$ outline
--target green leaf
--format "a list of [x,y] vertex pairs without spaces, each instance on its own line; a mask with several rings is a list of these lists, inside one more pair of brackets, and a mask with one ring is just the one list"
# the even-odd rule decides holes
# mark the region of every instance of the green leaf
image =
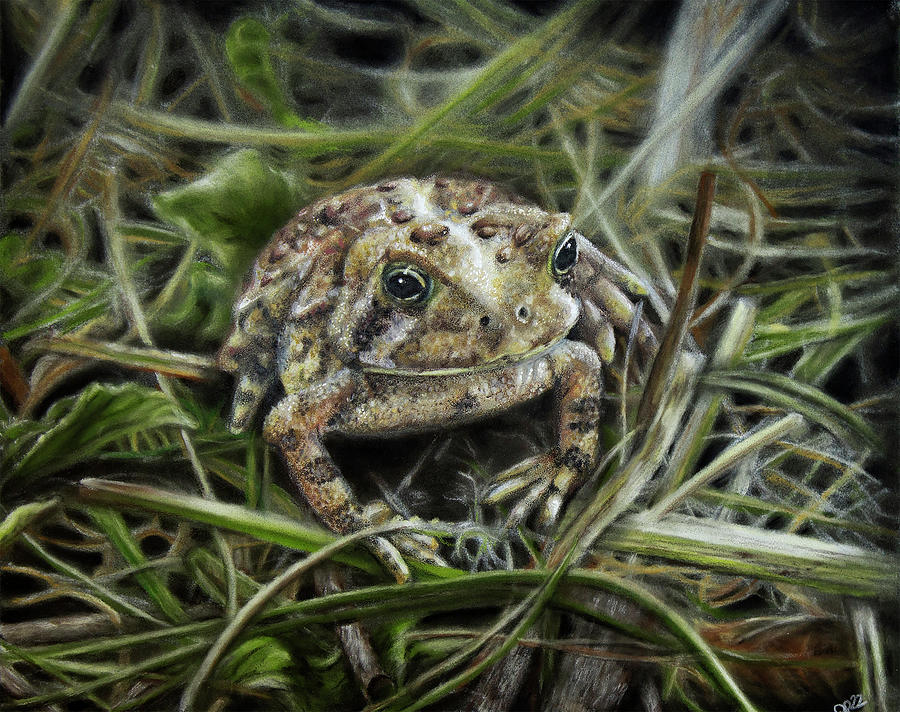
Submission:
[[[199,245],[218,259],[229,277],[236,280],[243,274],[258,251],[269,239],[275,230],[283,225],[296,209],[301,199],[295,181],[264,163],[258,151],[246,149],[231,154],[220,160],[210,172],[194,182],[158,195],[153,199],[154,208],[161,219],[181,228]],[[229,306],[233,295],[228,295]]]
[[232,23],[226,35],[225,45],[227,58],[235,75],[242,87],[267,108],[278,123],[289,128],[298,128],[310,131],[321,131],[327,128],[324,124],[316,121],[302,119],[290,109],[285,99],[271,63],[271,36],[266,27],[260,22],[252,18],[241,18]]
[[174,335],[189,333],[195,335],[195,341],[220,342],[230,328],[235,286],[235,281],[218,266],[202,261],[194,261],[188,269],[187,278],[180,284],[170,303],[154,321],[154,327],[161,330],[162,334],[170,333]]
[[262,635],[251,638],[237,646],[222,660],[217,677],[239,688],[254,691],[254,697],[264,695],[266,709],[311,712],[315,710],[356,709],[362,705],[357,688],[349,677],[338,647],[327,647],[328,638],[319,630],[306,628],[303,635],[293,635],[282,640],[272,636]]
[[1,463],[3,467],[2,484],[15,480],[20,487],[38,476],[45,476],[92,458],[119,439],[165,427],[195,427],[194,421],[161,392],[135,384],[112,386],[94,383],[84,389],[79,395],[57,400],[40,422],[21,421],[0,427],[0,441],[4,446]]
[[277,639],[269,636],[260,636],[248,640],[235,648],[223,661],[220,668],[220,676],[238,685],[255,689],[288,689],[290,685],[290,676],[289,672],[293,665],[292,655]]
[[11,233],[0,238],[0,285],[14,296],[23,297],[37,293],[53,283],[60,271],[63,261],[63,254],[56,250],[29,251],[23,238],[19,234]]
[[810,421],[821,425],[842,440],[849,441],[859,438],[878,448],[882,447],[878,436],[868,423],[860,416],[845,405],[815,387],[777,373],[734,370],[720,370],[708,373],[702,380],[706,385],[745,392],[789,411],[795,411],[803,415]]

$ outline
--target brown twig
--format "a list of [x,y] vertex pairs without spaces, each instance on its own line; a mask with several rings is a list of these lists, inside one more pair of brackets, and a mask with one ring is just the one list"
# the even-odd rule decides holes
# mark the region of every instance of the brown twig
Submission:
[[[384,699],[394,693],[394,682],[382,669],[365,628],[358,622],[335,626],[342,648],[367,700],[371,702]],[[340,572],[334,566],[327,566],[315,571],[315,585],[319,595],[325,595],[345,590],[345,582]]]
[[0,342],[0,389],[9,393],[16,408],[20,408],[29,396],[29,387],[22,370],[6,345]]
[[[41,645],[71,642],[142,631],[142,622],[127,615],[118,623],[102,613],[57,616],[14,623],[3,623],[0,629],[3,639],[15,645],[22,646]],[[202,604],[188,608],[188,616],[195,621],[213,619],[220,612],[216,606],[209,604]]]
[[679,352],[688,328],[689,320],[694,308],[699,286],[696,278],[698,273],[703,249],[707,238],[715,189],[715,173],[703,172],[700,177],[693,219],[689,235],[683,272],[675,304],[667,327],[649,374],[637,415],[637,423],[645,427],[659,410],[676,369]]

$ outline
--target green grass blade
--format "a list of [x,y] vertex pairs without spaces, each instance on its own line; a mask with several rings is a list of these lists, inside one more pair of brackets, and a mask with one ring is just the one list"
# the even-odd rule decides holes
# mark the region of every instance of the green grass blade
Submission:
[[714,459],[650,509],[647,515],[658,517],[668,513],[693,494],[696,489],[711,482],[733,467],[744,458],[779,440],[800,427],[804,421],[800,415],[793,413],[755,432],[749,434],[735,442],[718,455]]
[[105,587],[75,567],[50,553],[33,538],[26,533],[23,537],[25,543],[37,557],[43,560],[53,569],[74,581],[76,581],[117,612],[131,616],[137,619],[146,621],[155,626],[166,626],[165,622],[155,617],[138,607],[128,600]]
[[[259,539],[302,551],[313,552],[334,542],[336,536],[324,530],[269,512],[264,513],[240,506],[138,485],[89,479],[81,482],[78,495],[84,502],[138,508],[145,510],[173,515],[177,517],[239,532]],[[379,573],[382,569],[368,556],[347,552],[336,555],[336,560],[352,565],[369,573]]]
[[752,395],[789,411],[799,412],[811,422],[819,424],[844,441],[860,440],[879,449],[883,447],[878,436],[869,424],[859,415],[819,389],[778,373],[764,371],[720,370],[708,373],[703,378],[703,383],[708,386],[735,390]]
[[4,556],[6,552],[15,542],[21,533],[34,523],[49,515],[55,509],[59,506],[59,499],[53,499],[48,501],[31,503],[20,506],[8,513],[0,523],[0,556]]
[[896,533],[893,529],[864,522],[841,518],[828,514],[790,505],[783,502],[773,502],[750,496],[708,488],[701,488],[692,495],[703,501],[727,507],[735,511],[745,512],[756,515],[776,515],[801,516],[818,524],[860,532],[869,536],[882,537],[892,537]]
[[847,319],[836,325],[829,322],[790,325],[778,324],[763,325],[759,326],[745,356],[746,362],[756,362],[802,349],[812,344],[855,334],[867,335],[877,328],[889,322],[892,318],[891,314],[884,313],[857,319]]
[[678,561],[707,569],[862,597],[881,597],[889,595],[896,585],[897,561],[895,557],[855,546],[823,541],[815,538],[716,520],[672,514],[658,520],[638,515],[627,518],[612,527],[607,535],[602,538],[602,545],[610,550],[634,553]]
[[836,366],[845,358],[851,354],[858,352],[860,345],[878,328],[874,326],[831,341],[812,345],[806,348],[794,368],[792,374],[796,378],[803,382],[816,384],[826,380]]
[[[119,513],[107,508],[91,507],[88,512],[101,528],[125,560],[134,567],[145,567],[149,562],[132,533]],[[178,600],[167,585],[163,576],[156,571],[149,568],[134,572],[134,578],[170,621],[177,623],[187,622],[188,617]]]
[[537,30],[521,38],[492,60],[469,85],[450,100],[432,110],[414,126],[409,128],[400,139],[393,143],[379,155],[353,172],[344,182],[351,185],[376,178],[427,135],[446,118],[469,103],[473,99],[480,96],[507,77],[522,74],[522,57],[540,56],[540,49],[562,33],[571,32],[572,28],[592,7],[593,3],[589,0],[580,0],[563,11],[555,15]]
[[178,352],[153,348],[129,346],[118,342],[108,342],[96,341],[78,337],[50,337],[31,341],[29,345],[30,349],[64,354],[114,363],[133,370],[156,372],[174,376],[196,380],[208,380],[218,371],[214,359],[196,354]]

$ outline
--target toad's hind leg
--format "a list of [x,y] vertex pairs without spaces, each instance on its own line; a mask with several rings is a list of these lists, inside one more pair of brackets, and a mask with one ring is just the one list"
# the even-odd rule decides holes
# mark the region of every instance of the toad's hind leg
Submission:
[[[299,393],[287,395],[269,414],[264,427],[264,435],[267,441],[279,448],[286,460],[291,476],[317,514],[333,532],[345,534],[382,522],[393,514],[376,502],[364,510],[358,502],[349,484],[336,465],[323,443],[324,436],[335,428],[339,411],[355,393],[359,393],[365,387],[351,371],[342,371],[331,378]],[[387,537],[374,537],[366,543],[399,582],[405,580],[409,573],[396,548],[431,565],[445,565],[433,550],[438,545],[431,539],[401,532]]]

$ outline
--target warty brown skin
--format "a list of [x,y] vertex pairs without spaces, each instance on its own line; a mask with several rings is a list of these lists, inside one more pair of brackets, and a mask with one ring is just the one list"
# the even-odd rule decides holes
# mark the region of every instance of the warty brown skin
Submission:
[[[551,391],[555,394],[557,435],[553,451],[500,475],[488,498],[496,501],[524,490],[509,519],[520,522],[540,505],[542,523],[554,521],[564,500],[596,463],[603,369],[594,348],[565,338],[581,314],[568,259],[559,252],[574,237],[567,214],[542,211],[488,182],[438,177],[422,180],[403,178],[348,191],[309,205],[276,235],[255,264],[252,280],[236,306],[234,331],[220,353],[220,364],[238,377],[232,421],[235,431],[247,428],[265,395],[279,379],[286,395],[265,418],[264,437],[284,454],[292,478],[327,526],[343,534],[373,523],[322,443],[328,433],[375,436],[448,427],[486,417]],[[400,580],[407,576],[390,546],[434,564],[441,561],[420,536],[398,533],[372,546]],[[419,288],[422,298],[400,299],[395,292]]]

